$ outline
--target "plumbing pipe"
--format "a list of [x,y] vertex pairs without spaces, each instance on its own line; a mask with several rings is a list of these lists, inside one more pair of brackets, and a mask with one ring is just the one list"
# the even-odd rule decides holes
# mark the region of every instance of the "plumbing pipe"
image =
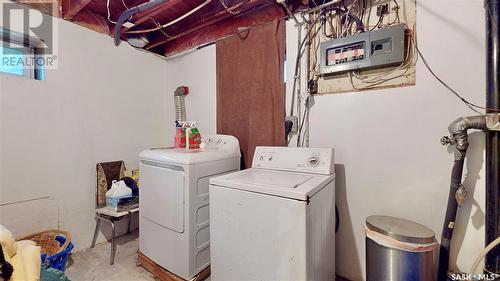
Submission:
[[469,272],[471,274],[475,274],[475,273],[480,262],[491,250],[500,244],[500,236],[493,241],[485,248],[482,250],[474,262]]
[[145,10],[149,9],[167,2],[168,0],[149,0],[149,1],[133,7],[124,11],[119,17],[116,23],[114,35],[114,41],[116,46],[118,46],[121,42],[121,29],[124,23],[130,18],[134,15]]
[[[486,184],[485,224],[485,245],[489,244],[500,235],[500,135],[500,131],[488,131],[486,134],[486,151],[485,156],[486,170],[485,174]],[[500,28],[499,24],[500,20],[500,2],[497,0],[485,0],[486,27],[486,107],[490,109],[496,110],[500,109]],[[485,258],[485,265],[484,269],[488,273],[500,274],[500,245],[488,252]]]
[[483,130],[487,130],[486,119],[487,118],[483,115],[468,117],[461,117],[450,124],[448,129],[450,133],[450,137],[444,137],[440,140],[444,146],[450,144],[455,145],[454,156],[455,160],[452,170],[450,188],[446,213],[442,231],[438,273],[438,281],[446,280],[449,263],[450,245],[453,234],[455,221],[458,208],[462,203],[465,198],[466,194],[465,190],[461,184],[464,162],[467,150],[469,144],[467,131],[470,129]]

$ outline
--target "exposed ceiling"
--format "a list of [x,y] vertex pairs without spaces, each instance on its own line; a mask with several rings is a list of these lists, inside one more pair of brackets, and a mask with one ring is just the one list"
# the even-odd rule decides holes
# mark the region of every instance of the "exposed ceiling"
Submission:
[[[287,16],[284,8],[274,0],[169,0],[159,5],[136,14],[127,21],[135,25],[130,28],[122,27],[121,39],[125,40],[132,36],[146,36],[149,42],[144,48],[152,52],[165,56],[198,46],[237,32],[249,27],[270,22],[275,19]],[[148,0],[109,0],[109,15],[107,7],[108,0],[53,0],[57,8],[53,9],[51,4],[33,4],[33,0],[25,1],[17,1],[26,4],[42,11],[75,23],[101,33],[113,36],[115,27],[115,23],[118,18],[125,10],[146,2]],[[291,10],[295,10],[306,5],[309,0],[287,0]],[[160,29],[159,27],[169,24]]]

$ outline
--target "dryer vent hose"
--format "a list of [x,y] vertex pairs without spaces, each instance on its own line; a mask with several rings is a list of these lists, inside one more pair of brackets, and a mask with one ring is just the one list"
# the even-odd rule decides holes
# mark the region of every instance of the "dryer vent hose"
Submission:
[[176,121],[186,121],[186,113],[185,100],[185,96],[189,93],[188,88],[189,87],[182,86],[178,87],[174,93],[175,109],[175,115]]

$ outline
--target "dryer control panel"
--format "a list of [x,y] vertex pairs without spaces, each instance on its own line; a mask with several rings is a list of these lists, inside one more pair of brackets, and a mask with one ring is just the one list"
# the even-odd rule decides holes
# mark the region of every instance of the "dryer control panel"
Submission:
[[215,135],[203,135],[201,139],[201,141],[200,148],[205,149],[211,149],[232,150],[237,150],[238,154],[239,152],[239,144],[238,140],[234,137],[229,135],[213,134]]
[[257,168],[288,171],[303,172],[328,175],[334,173],[334,148],[315,148],[293,147],[256,147],[253,160],[252,167]]

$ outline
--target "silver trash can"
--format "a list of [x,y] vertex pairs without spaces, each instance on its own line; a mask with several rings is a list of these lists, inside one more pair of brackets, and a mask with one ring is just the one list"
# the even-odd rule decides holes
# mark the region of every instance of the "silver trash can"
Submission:
[[436,241],[434,232],[426,226],[410,221],[399,218],[387,216],[369,216],[366,220],[366,225],[365,229],[366,237],[366,273],[367,281],[432,281],[436,279],[436,256],[438,245]]

